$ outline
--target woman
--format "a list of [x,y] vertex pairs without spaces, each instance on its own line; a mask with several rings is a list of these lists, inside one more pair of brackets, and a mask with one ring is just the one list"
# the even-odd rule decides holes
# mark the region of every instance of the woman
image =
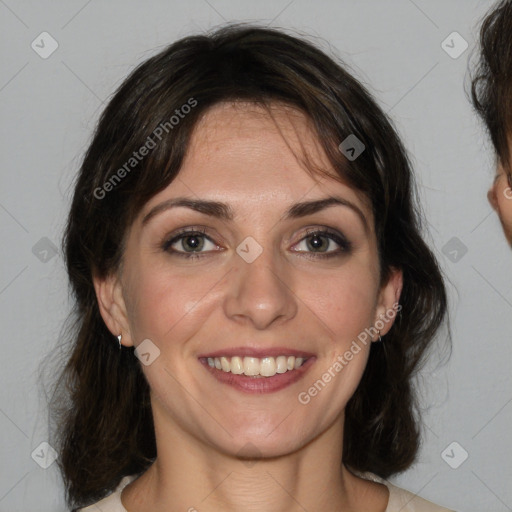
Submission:
[[311,44],[276,30],[231,25],[207,35],[184,38],[139,66],[121,86],[103,113],[79,174],[64,240],[67,266],[77,303],[77,336],[59,385],[71,396],[60,412],[60,462],[70,506],[89,511],[248,510],[447,511],[385,481],[412,465],[419,447],[419,428],[416,403],[411,381],[446,313],[446,293],[436,260],[420,236],[418,216],[413,202],[410,166],[403,147],[389,121],[363,87],[339,65]]
[[471,96],[475,109],[484,122],[491,139],[497,159],[496,171],[493,183],[487,195],[491,205],[498,215],[507,241],[512,247],[512,0],[500,0],[486,16],[480,28],[480,49],[479,60],[473,72],[471,88]]

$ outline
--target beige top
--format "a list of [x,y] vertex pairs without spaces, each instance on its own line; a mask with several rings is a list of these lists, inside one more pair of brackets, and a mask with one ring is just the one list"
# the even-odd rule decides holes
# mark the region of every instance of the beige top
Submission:
[[[389,501],[385,512],[454,512],[454,511],[437,505],[418,496],[404,489],[398,487],[387,481],[382,479],[371,473],[364,473],[364,478],[382,483],[388,487],[389,491]],[[113,493],[100,501],[90,506],[78,510],[78,512],[128,512],[121,503],[121,493],[125,486],[132,482],[139,475],[131,475],[123,478],[118,486]]]

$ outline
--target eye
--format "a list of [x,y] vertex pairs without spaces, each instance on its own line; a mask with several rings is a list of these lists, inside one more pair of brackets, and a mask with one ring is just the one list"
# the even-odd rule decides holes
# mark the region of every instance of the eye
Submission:
[[[341,233],[323,228],[325,229],[318,229],[308,230],[306,235],[296,246],[295,252],[304,253],[313,258],[326,258],[346,255],[352,248],[352,244]],[[161,245],[163,250],[177,256],[185,258],[198,258],[206,256],[211,252],[222,248],[209,237],[205,234],[206,230],[185,228],[177,233],[179,234],[174,234]]]
[[209,237],[205,235],[205,230],[189,229],[182,229],[178,235],[174,235],[162,245],[162,249],[178,256],[186,258],[194,258],[201,257],[203,253],[220,248]]
[[[325,258],[345,255],[351,251],[352,245],[342,234],[328,229],[307,230],[307,236],[302,239],[295,247],[300,247],[296,252],[302,252],[311,253],[311,256],[315,258]],[[336,245],[339,247],[336,249]]]

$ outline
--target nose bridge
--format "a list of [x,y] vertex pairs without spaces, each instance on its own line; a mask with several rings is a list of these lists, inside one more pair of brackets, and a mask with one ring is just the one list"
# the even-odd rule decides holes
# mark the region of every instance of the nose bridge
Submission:
[[270,246],[262,247],[253,239],[246,239],[237,247],[237,253],[233,255],[234,272],[230,281],[230,285],[225,304],[226,315],[239,321],[244,319],[253,323],[256,328],[265,329],[277,320],[282,321],[291,318],[296,314],[297,306],[296,299],[284,271],[286,263],[281,260],[278,252]]

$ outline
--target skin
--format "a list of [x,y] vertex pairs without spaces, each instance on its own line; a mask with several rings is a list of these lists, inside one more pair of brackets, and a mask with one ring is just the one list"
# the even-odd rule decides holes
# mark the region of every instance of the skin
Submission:
[[[307,390],[349,347],[358,334],[373,324],[400,299],[402,272],[394,269],[387,283],[381,286],[375,231],[371,208],[364,197],[336,179],[309,175],[297,157],[305,149],[310,160],[335,174],[303,114],[276,104],[273,108],[274,121],[262,107],[242,103],[218,105],[210,109],[196,127],[179,177],[147,203],[128,231],[122,269],[108,278],[94,280],[102,317],[113,334],[122,333],[122,343],[128,347],[149,339],[160,349],[160,356],[143,369],[150,386],[158,455],[155,462],[142,476],[124,489],[121,502],[129,512],[181,510],[219,511],[311,511],[384,512],[390,495],[385,486],[353,475],[341,464],[344,408],[357,387],[366,364],[371,341],[306,406],[298,402],[299,393]],[[245,394],[217,381],[197,360],[200,353],[244,345],[255,347],[290,347],[314,353],[317,359],[304,378],[282,390],[267,394]],[[235,217],[229,222],[182,207],[160,211],[144,224],[142,220],[152,208],[169,199],[182,196],[220,201],[230,205]],[[186,259],[161,247],[180,228],[202,229],[211,242],[205,241],[202,258]],[[299,219],[285,220],[282,214],[295,202],[326,198],[332,194],[351,202],[362,214],[365,221],[349,206],[336,205]],[[307,229],[325,226],[344,234],[352,244],[351,250],[340,253],[338,243],[323,238],[327,251],[338,255],[324,260],[308,244]],[[248,235],[254,238],[264,250],[256,260],[248,264],[235,250]],[[192,251],[183,239],[171,245],[178,252]],[[393,324],[389,320],[381,331],[383,336]],[[241,455],[256,457],[250,462]]]
[[510,184],[512,180],[509,180],[506,172],[500,162],[497,167],[496,175],[492,186],[488,192],[488,199],[492,207],[498,214],[508,243],[512,246],[512,188]]

